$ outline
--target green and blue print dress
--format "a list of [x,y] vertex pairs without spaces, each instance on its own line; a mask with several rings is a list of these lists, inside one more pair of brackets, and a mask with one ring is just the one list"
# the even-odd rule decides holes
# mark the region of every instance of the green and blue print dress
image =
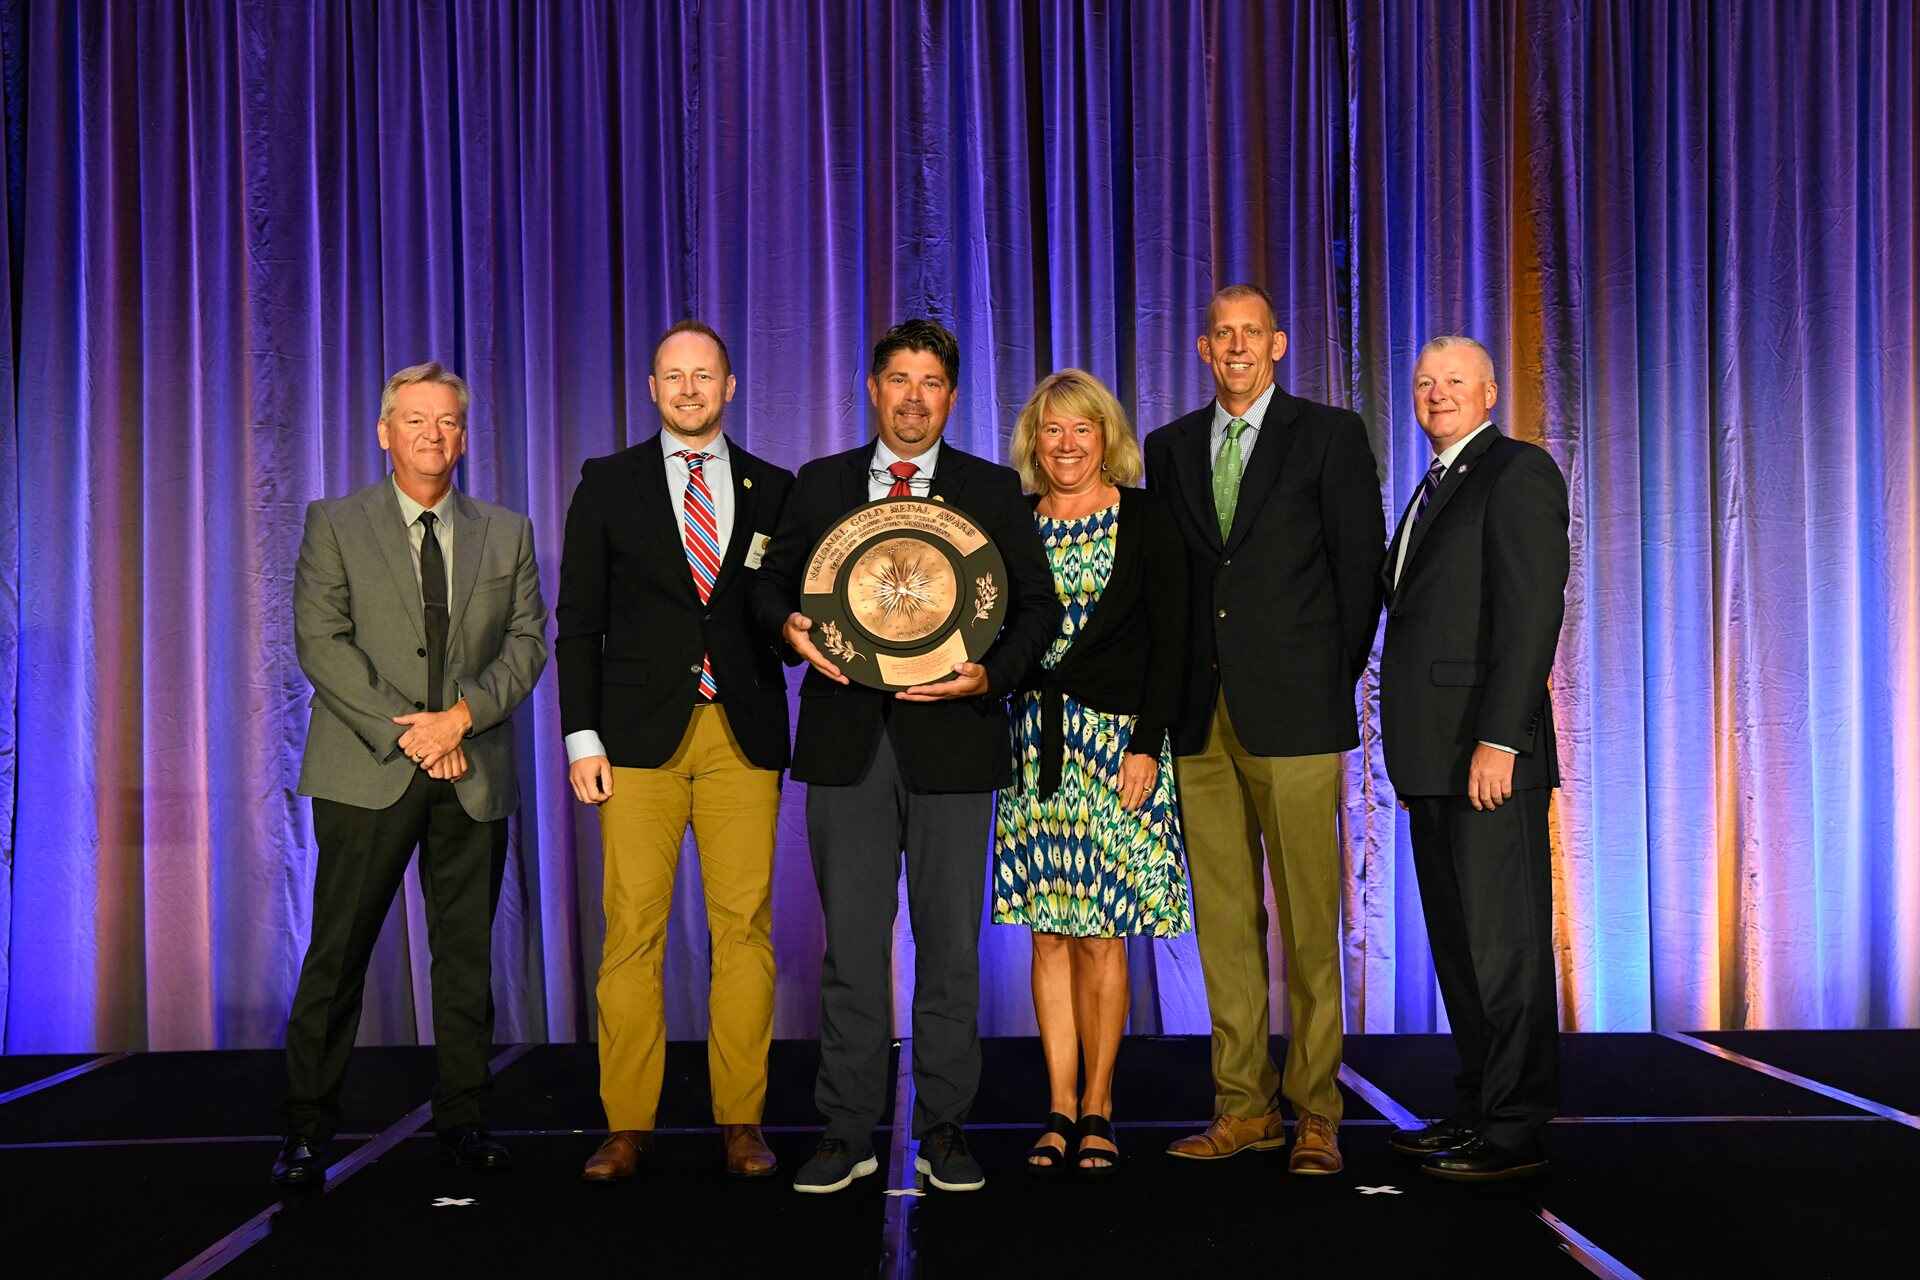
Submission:
[[[1193,927],[1170,743],[1162,747],[1155,786],[1147,802],[1131,812],[1121,806],[1118,775],[1137,717],[1099,712],[1064,697],[1064,746],[1060,784],[1052,796],[1039,795],[1043,706],[1040,692],[1021,693],[1015,704],[1016,782],[997,796],[993,921],[1076,937],[1175,936]],[[1059,519],[1035,515],[1064,612],[1061,630],[1042,659],[1043,667],[1055,668],[1087,624],[1112,572],[1119,520],[1117,504],[1081,518]]]

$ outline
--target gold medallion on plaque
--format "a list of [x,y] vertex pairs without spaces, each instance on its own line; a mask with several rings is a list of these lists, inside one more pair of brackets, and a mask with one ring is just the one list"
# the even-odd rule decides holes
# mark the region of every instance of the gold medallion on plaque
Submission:
[[947,679],[960,661],[978,662],[998,633],[1005,616],[1007,579],[1004,561],[991,539],[964,513],[941,500],[886,498],[854,509],[820,538],[809,556],[802,585],[801,611],[814,621],[814,643],[853,681],[880,689],[897,690]]

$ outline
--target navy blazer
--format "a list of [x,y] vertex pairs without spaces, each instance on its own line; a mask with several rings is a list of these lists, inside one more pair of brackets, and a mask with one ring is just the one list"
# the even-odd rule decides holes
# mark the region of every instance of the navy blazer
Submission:
[[[1382,570],[1381,586],[1392,590],[1381,660],[1381,714],[1386,767],[1396,791],[1404,796],[1465,795],[1472,752],[1482,740],[1518,750],[1512,782],[1516,790],[1559,785],[1557,747],[1548,682],[1561,626],[1570,560],[1568,495],[1564,477],[1548,452],[1536,446],[1507,438],[1494,427],[1481,433],[1457,456],[1416,529],[1404,516]],[[1390,580],[1401,540],[1410,542],[1397,589]]]
[[710,655],[719,699],[744,756],[759,768],[780,769],[787,763],[787,697],[776,635],[755,628],[748,601],[756,572],[746,564],[756,533],[772,534],[791,488],[793,475],[727,440],[735,510],[726,555],[707,604],[701,605],[668,489],[664,454],[657,434],[615,455],[586,461],[568,512],[556,615],[562,732],[597,730],[612,765],[657,768],[677,750],[695,706],[702,654]]

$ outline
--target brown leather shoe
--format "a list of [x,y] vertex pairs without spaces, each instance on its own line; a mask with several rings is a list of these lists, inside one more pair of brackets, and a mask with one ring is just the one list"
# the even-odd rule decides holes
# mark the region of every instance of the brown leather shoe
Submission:
[[586,1163],[581,1172],[582,1181],[606,1183],[629,1179],[635,1174],[643,1157],[653,1151],[653,1135],[651,1131],[628,1130],[612,1132]]
[[1297,1122],[1294,1147],[1289,1164],[1290,1173],[1306,1175],[1331,1175],[1342,1171],[1343,1163],[1337,1140],[1337,1125],[1327,1117],[1313,1113],[1302,1113]]
[[755,1124],[730,1124],[721,1126],[724,1145],[727,1172],[732,1176],[744,1178],[760,1178],[772,1175],[777,1170],[777,1159],[765,1141],[760,1126]]
[[1283,1118],[1277,1112],[1249,1118],[1222,1115],[1216,1118],[1205,1131],[1176,1140],[1167,1147],[1168,1154],[1180,1158],[1203,1160],[1224,1159],[1248,1150],[1269,1150],[1283,1148],[1287,1142]]

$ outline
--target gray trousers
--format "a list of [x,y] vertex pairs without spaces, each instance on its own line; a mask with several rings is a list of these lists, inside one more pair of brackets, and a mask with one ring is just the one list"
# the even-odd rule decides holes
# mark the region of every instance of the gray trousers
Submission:
[[846,1141],[855,1151],[866,1149],[888,1100],[891,1017],[891,950],[903,851],[916,956],[912,1027],[916,1138],[941,1123],[963,1123],[976,1093],[980,1073],[978,947],[992,816],[992,793],[916,794],[907,790],[885,732],[865,778],[849,786],[808,785],[806,812],[811,853],[823,909],[826,945],[822,976],[821,1058],[815,1096],[830,1137]]

